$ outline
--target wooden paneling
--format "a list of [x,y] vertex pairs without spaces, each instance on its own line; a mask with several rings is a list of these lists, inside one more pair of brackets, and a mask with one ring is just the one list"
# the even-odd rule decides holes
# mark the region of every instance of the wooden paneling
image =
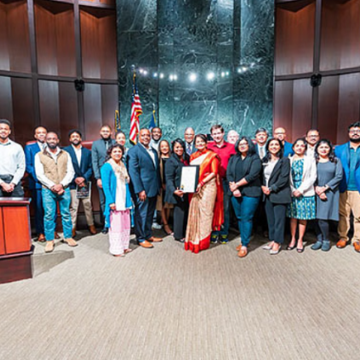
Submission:
[[11,82],[12,92],[13,125],[13,135],[15,135],[15,140],[24,146],[28,140],[33,138],[33,130],[35,126],[34,109],[32,89],[32,83],[31,79],[16,78],[12,78]]
[[35,18],[37,45],[38,65],[38,70],[40,74],[65,76],[76,76],[75,45],[74,20],[74,13],[72,5],[68,4],[58,3],[40,0],[37,0],[35,4]]
[[335,143],[339,144],[348,141],[348,125],[360,119],[359,111],[360,103],[360,74],[351,74],[324,78],[319,92],[318,121],[321,136],[329,139]]
[[30,51],[29,28],[27,13],[27,5],[26,1],[15,1],[7,3],[0,2],[0,70],[5,70],[31,73]]
[[114,127],[114,118],[115,110],[118,110],[118,86],[116,85],[101,85],[102,108],[102,118],[103,123],[109,124],[113,129]]
[[41,124],[45,126],[49,130],[55,131],[60,134],[60,126],[59,103],[59,94],[58,83],[53,81],[39,81],[39,92],[40,110],[40,114]]
[[114,10],[96,9],[84,7],[81,7],[80,15],[81,35],[83,74],[84,78],[97,78],[117,80],[116,42],[116,16]]
[[312,3],[296,11],[288,9],[285,5],[281,7],[277,5],[276,10],[275,37],[275,75],[285,75],[311,72],[313,67],[313,56],[315,20],[315,2]]
[[99,138],[99,132],[101,127],[103,123],[102,118],[101,91],[101,85],[95,84],[86,84],[84,95],[84,102],[85,124],[85,134],[83,134],[87,140],[95,140]]
[[341,0],[328,0],[322,2],[321,32],[320,69],[323,71],[356,67],[360,66],[360,1],[356,0],[345,1]]
[[[8,120],[12,122],[13,121],[12,112],[12,106],[11,85],[11,78],[9,77],[1,77],[0,75],[0,118],[8,119]],[[1,50],[0,53],[1,55]]]
[[311,126],[312,96],[312,89],[307,78],[302,80],[286,81],[277,81],[275,84],[274,128],[281,126],[285,128],[287,133],[287,141],[294,141],[296,138],[304,136],[306,132]]

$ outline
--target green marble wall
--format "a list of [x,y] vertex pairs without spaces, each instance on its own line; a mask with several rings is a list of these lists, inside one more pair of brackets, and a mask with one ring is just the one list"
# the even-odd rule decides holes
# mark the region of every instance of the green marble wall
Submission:
[[120,117],[123,130],[128,133],[130,119],[132,74],[131,65],[135,65],[138,70],[138,87],[144,114],[140,117],[140,127],[147,127],[150,121],[154,104],[157,111],[157,118],[166,138],[183,137],[184,129],[188,126],[194,127],[196,133],[208,133],[211,126],[217,123],[222,124],[226,130],[234,129],[244,135],[253,136],[255,129],[261,126],[271,131],[272,125],[274,25],[274,0],[117,0],[117,19]]

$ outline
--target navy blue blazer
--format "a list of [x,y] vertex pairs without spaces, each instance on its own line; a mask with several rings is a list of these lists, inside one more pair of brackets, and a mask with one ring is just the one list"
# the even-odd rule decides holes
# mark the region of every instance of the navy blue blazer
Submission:
[[290,143],[285,141],[284,144],[284,150],[283,157],[288,157],[290,155],[294,155],[294,150],[293,152],[292,145],[294,145]]
[[64,146],[63,150],[67,151],[70,155],[75,173],[74,177],[72,181],[69,185],[70,189],[76,189],[76,187],[75,178],[80,177],[84,177],[87,183],[88,182],[89,182],[91,178],[93,172],[92,169],[92,160],[91,151],[86,148],[82,146],[81,151],[81,164],[79,164],[74,150],[72,145],[65,147]]
[[42,187],[41,183],[38,180],[36,176],[35,169],[35,155],[42,150],[41,149],[39,145],[36,141],[35,143],[30,144],[25,146],[24,150],[25,154],[26,164],[26,171],[29,175],[29,189],[32,190],[37,189],[41,189]]
[[[94,176],[97,180],[101,179],[101,175],[100,170],[105,161],[107,153],[105,142],[102,138],[93,142],[91,152],[92,150],[92,164],[94,175]],[[115,140],[111,139],[110,141],[110,145],[115,144]]]
[[130,187],[133,196],[140,193],[141,191],[145,190],[147,197],[154,197],[158,195],[161,186],[161,182],[159,165],[158,154],[154,149],[150,148],[155,157],[155,166],[151,157],[143,145],[138,144],[128,150],[127,157],[127,166],[130,179]]
[[[343,168],[343,177],[339,187],[341,193],[346,192],[350,174],[350,142],[340,145],[336,146],[335,150],[335,154],[337,158],[339,158],[342,164]],[[359,192],[360,192],[360,162],[358,159],[355,169],[355,178],[356,186]]]

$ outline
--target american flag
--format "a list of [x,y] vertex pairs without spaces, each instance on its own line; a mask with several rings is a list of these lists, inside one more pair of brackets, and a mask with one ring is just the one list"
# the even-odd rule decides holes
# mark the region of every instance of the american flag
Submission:
[[130,134],[129,139],[131,143],[136,144],[137,142],[137,137],[139,133],[140,129],[140,127],[139,116],[143,113],[137,87],[136,80],[136,73],[134,73],[133,78],[133,83],[132,100],[131,111],[130,130]]

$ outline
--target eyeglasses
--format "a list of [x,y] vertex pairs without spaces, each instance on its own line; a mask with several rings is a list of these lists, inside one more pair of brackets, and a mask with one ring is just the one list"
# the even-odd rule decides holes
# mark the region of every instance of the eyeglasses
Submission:
[[359,133],[360,133],[360,129],[356,130],[351,130],[348,132],[352,134]]

